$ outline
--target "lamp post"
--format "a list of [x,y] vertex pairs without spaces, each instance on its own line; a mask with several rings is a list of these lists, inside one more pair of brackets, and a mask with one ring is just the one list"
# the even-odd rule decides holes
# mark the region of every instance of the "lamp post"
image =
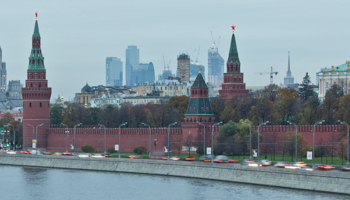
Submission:
[[13,130],[13,150],[16,150],[15,141],[15,129],[14,125],[11,125],[10,123],[7,125],[5,126],[12,126]]
[[286,122],[290,124],[290,125],[294,125],[295,127],[295,146],[296,144],[295,151],[295,162],[297,162],[297,125],[295,123],[288,121]]
[[77,124],[74,126],[74,139],[73,143],[74,147],[73,145],[74,151],[74,156],[75,154],[75,150],[76,146],[75,142],[76,144],[76,137],[75,139],[76,132],[76,128],[77,126],[81,126],[83,124],[81,123]]
[[98,123],[99,126],[104,127],[104,153],[106,153],[106,129],[105,125],[99,124]]
[[[39,126],[43,126],[45,124],[43,123],[36,126],[36,142],[37,140],[37,129]],[[37,141],[36,148],[36,156],[37,154],[37,149],[38,143]]]
[[170,145],[170,126],[173,126],[177,124],[177,122],[175,122],[171,124],[168,126],[168,151],[167,149],[168,153],[167,151],[168,157],[167,155],[167,160],[169,160]]
[[33,127],[33,132],[32,143],[34,139],[34,126],[29,124],[26,125]]
[[326,121],[324,120],[321,121],[317,122],[314,124],[313,131],[313,148],[312,157],[313,163],[312,168],[314,171],[315,159],[315,129],[316,125],[320,124],[319,125],[323,123],[324,122]]
[[149,130],[149,159],[151,155],[151,132],[150,125],[148,124],[142,123],[143,126],[148,126]]
[[204,139],[203,152],[203,156],[204,156],[206,151],[205,150],[205,125],[203,123],[197,122],[199,125],[203,125],[204,129]]
[[213,165],[214,155],[213,140],[214,140],[213,138],[214,126],[216,125],[218,126],[223,123],[221,122],[217,123],[214,123],[212,126],[212,150],[211,154],[212,152],[211,162]]
[[243,124],[249,126],[250,136],[250,160],[252,160],[252,146],[251,141],[252,143],[251,136],[251,125],[249,123],[241,122]]
[[60,124],[66,127],[66,131],[65,132],[67,136],[66,139],[67,137],[66,142],[66,152],[68,152],[68,134],[69,136],[68,126],[65,124],[62,123]]
[[348,123],[338,120],[339,123],[341,124],[345,124],[347,127],[347,164],[345,165],[349,166],[349,127]]
[[121,149],[120,144],[120,132],[121,126],[124,126],[128,123],[126,122],[124,123],[119,125],[119,146],[118,144],[119,148],[119,157],[117,158],[121,158],[121,154],[120,153]]
[[259,124],[258,129],[258,153],[257,151],[258,157],[258,162],[257,167],[259,167],[259,163],[260,157],[259,158],[260,154],[260,150],[259,152],[260,149],[259,146],[259,142],[260,130],[260,126],[262,125],[266,125],[266,124],[270,122],[268,121],[266,121],[266,122]]

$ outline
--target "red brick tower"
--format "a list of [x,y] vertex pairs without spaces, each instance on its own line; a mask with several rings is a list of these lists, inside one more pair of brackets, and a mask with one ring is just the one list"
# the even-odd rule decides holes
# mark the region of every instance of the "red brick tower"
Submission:
[[222,85],[222,90],[219,90],[219,95],[225,98],[236,97],[240,98],[248,94],[248,90],[246,90],[245,85],[243,81],[243,73],[240,72],[240,64],[236,43],[234,32],[234,26],[232,26],[233,31],[229,55],[227,62],[227,73],[224,73],[224,82]]
[[[48,83],[46,79],[46,72],[44,64],[44,58],[41,51],[41,38],[39,32],[37,17],[36,13],[36,18],[34,32],[32,38],[32,48],[31,53],[29,59],[29,64],[27,72],[27,78],[25,86],[22,90],[23,102],[23,147],[27,149],[32,147],[32,139],[35,139],[37,129],[37,148],[46,149],[47,147],[47,136],[46,129],[50,127],[50,106],[51,88],[48,87]],[[44,124],[41,127],[40,124]]]
[[[195,138],[199,132],[203,132],[203,126],[198,124],[197,122],[203,123],[206,127],[209,125],[213,124],[215,120],[214,117],[208,96],[208,88],[205,82],[201,73],[199,73],[196,78],[191,88],[191,96],[187,111],[185,115],[185,122],[182,123],[183,133],[184,137],[189,136],[186,134],[192,134]],[[207,133],[209,130],[209,126],[206,130]]]

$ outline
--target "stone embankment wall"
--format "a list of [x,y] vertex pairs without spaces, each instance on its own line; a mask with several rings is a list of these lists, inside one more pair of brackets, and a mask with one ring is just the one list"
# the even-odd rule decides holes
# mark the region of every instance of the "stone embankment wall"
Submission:
[[0,165],[24,166],[81,170],[87,170],[130,173],[171,176],[212,180],[232,182],[270,186],[297,189],[344,194],[350,195],[350,173],[346,172],[305,171],[281,169],[270,167],[253,168],[236,164],[216,164],[197,162],[174,161],[156,160],[138,160],[109,158],[80,158],[72,157],[44,156],[0,155]]

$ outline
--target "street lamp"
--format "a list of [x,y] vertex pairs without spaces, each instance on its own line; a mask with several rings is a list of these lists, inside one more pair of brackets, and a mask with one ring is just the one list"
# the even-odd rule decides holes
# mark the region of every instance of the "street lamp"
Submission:
[[73,145],[74,151],[74,156],[75,154],[75,150],[76,146],[75,142],[76,144],[76,137],[75,139],[76,132],[76,128],[77,126],[81,126],[83,124],[81,123],[77,124],[74,126],[74,139],[73,143],[74,147]]
[[105,139],[104,144],[104,153],[106,153],[106,129],[105,125],[99,124],[98,123],[99,126],[104,127],[104,141]]
[[[37,140],[37,129],[39,126],[43,126],[45,124],[43,123],[36,126],[36,142]],[[37,141],[36,148],[36,156],[37,154],[37,149],[38,143]]]
[[5,127],[12,126],[13,129],[13,150],[16,150],[15,141],[15,129],[14,125],[11,125],[9,122],[9,124],[4,126],[4,127],[7,126]]
[[167,149],[168,153],[167,151],[168,156],[167,160],[169,160],[170,145],[170,126],[173,126],[177,124],[177,122],[175,122],[171,124],[168,126],[168,151]]
[[150,125],[148,124],[142,123],[143,126],[148,126],[149,128],[149,159],[151,155],[151,132]]
[[345,124],[347,127],[347,164],[345,165],[349,166],[349,127],[348,123],[338,120],[339,123],[341,124]]
[[121,154],[120,153],[121,149],[120,144],[120,132],[121,126],[125,126],[128,122],[126,122],[124,123],[119,125],[119,146],[118,144],[119,148],[119,157],[117,158],[121,158]]
[[32,143],[34,139],[34,126],[29,124],[26,125],[33,127],[33,132]]
[[297,162],[297,125],[295,123],[288,121],[286,122],[290,124],[290,125],[294,125],[295,127],[295,146],[296,144],[295,151],[295,162]]
[[212,152],[211,156],[212,154],[211,160],[211,162],[213,165],[214,155],[213,140],[214,140],[213,138],[214,126],[216,125],[218,126],[223,123],[221,122],[217,123],[214,123],[212,126],[212,150],[211,154]]
[[266,121],[266,122],[259,124],[258,129],[258,153],[257,151],[258,155],[258,162],[257,167],[259,167],[260,157],[259,158],[260,154],[260,152],[259,149],[260,151],[259,142],[260,130],[260,126],[262,125],[266,125],[266,124],[270,122],[268,121]]
[[205,125],[203,123],[197,122],[199,125],[203,125],[204,129],[204,139],[203,152],[203,156],[204,156],[206,151],[205,150]]
[[315,159],[315,129],[316,125],[319,125],[323,123],[324,122],[326,121],[324,120],[317,122],[314,124],[313,131],[313,150],[312,154],[313,158],[312,156],[313,161],[313,165],[312,168],[314,171]]
[[250,160],[252,160],[252,146],[251,131],[251,125],[249,123],[241,122],[243,124],[249,126],[250,136]]
[[66,152],[68,152],[68,134],[69,136],[68,126],[65,124],[61,123],[61,125],[66,126],[66,131],[65,132],[67,136],[66,143]]

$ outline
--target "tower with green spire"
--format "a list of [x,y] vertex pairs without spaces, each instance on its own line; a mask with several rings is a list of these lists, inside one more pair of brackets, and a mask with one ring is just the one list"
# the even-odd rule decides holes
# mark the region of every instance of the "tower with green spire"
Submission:
[[[31,52],[29,58],[29,63],[27,71],[27,78],[25,86],[22,90],[23,104],[23,147],[29,150],[32,146],[32,140],[35,139],[37,140],[37,148],[43,149],[47,149],[47,136],[46,131],[50,126],[50,106],[51,88],[48,87],[48,82],[46,79],[46,72],[44,64],[44,58],[42,54],[41,47],[41,37],[39,32],[39,28],[37,18],[36,18],[34,30],[32,37],[32,47]],[[36,127],[36,135],[34,135],[34,127]]]
[[240,61],[238,56],[238,52],[236,43],[234,31],[235,27],[233,25],[232,27],[233,31],[232,36],[230,49],[228,58],[227,63],[227,73],[224,73],[224,82],[222,85],[222,90],[219,90],[219,95],[225,98],[235,97],[236,98],[242,98],[242,97],[247,95],[248,94],[248,90],[246,90],[245,84],[243,81],[243,73],[240,72],[241,66]]

